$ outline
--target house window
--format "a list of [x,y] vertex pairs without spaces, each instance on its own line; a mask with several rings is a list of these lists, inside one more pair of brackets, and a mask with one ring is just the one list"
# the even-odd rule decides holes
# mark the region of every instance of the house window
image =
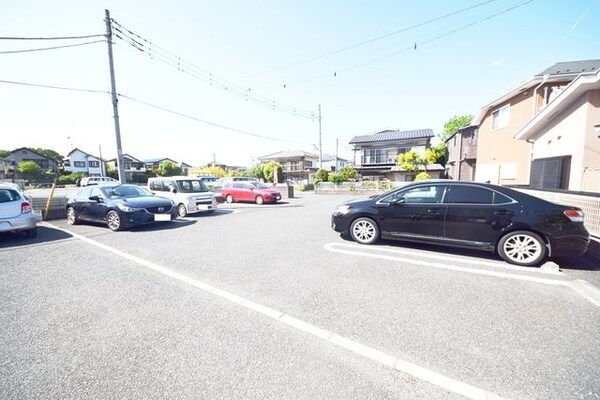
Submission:
[[383,164],[388,163],[387,156],[388,153],[387,149],[368,149],[363,151],[363,155],[362,164]]
[[506,105],[492,112],[492,129],[494,130],[502,128],[508,126],[510,122],[510,105]]
[[301,162],[299,161],[293,161],[295,162],[290,162],[290,170],[293,171],[297,171],[301,170]]
[[99,165],[99,161],[89,161],[89,167],[92,168],[97,168],[101,165]]
[[79,168],[85,168],[85,161],[74,161],[74,167]]
[[313,166],[313,162],[311,161],[305,160],[305,167],[311,167]]

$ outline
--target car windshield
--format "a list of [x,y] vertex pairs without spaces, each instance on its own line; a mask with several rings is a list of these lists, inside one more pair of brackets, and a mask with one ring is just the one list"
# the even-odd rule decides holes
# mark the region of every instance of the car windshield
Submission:
[[183,193],[193,193],[206,192],[209,190],[206,186],[202,181],[198,180],[179,180],[176,181],[179,191]]
[[111,199],[120,198],[125,198],[145,196],[152,196],[152,194],[143,188],[138,186],[130,185],[121,185],[119,186],[109,187],[105,187],[101,188],[101,190],[107,198]]

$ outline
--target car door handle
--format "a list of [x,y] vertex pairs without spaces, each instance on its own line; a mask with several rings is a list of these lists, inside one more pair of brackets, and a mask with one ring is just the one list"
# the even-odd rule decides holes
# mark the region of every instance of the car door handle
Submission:
[[503,216],[507,215],[507,211],[505,210],[499,210],[494,212],[494,215]]
[[429,214],[438,215],[440,214],[440,210],[438,209],[428,209],[427,212]]

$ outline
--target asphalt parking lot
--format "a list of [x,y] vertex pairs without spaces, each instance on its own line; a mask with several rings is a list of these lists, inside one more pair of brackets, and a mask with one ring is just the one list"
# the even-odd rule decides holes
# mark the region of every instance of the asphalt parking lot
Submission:
[[597,331],[600,320],[600,262],[595,241],[592,252],[576,259],[558,260],[560,268],[514,268],[488,253],[386,242],[373,246],[358,246],[331,230],[329,217],[335,205],[348,197],[296,193],[297,197],[274,205],[224,204],[213,214],[188,217],[174,221],[115,233],[100,225],[68,225],[64,219],[41,223],[37,239],[5,235],[0,238],[0,340],[0,398],[543,398],[600,398],[600,336]]

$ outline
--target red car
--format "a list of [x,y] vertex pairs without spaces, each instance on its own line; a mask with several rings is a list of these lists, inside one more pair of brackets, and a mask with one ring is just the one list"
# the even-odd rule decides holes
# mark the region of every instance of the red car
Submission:
[[227,182],[222,188],[221,195],[228,203],[237,202],[254,202],[259,205],[265,203],[274,203],[281,199],[281,194],[277,190],[270,186],[261,182],[237,181]]

